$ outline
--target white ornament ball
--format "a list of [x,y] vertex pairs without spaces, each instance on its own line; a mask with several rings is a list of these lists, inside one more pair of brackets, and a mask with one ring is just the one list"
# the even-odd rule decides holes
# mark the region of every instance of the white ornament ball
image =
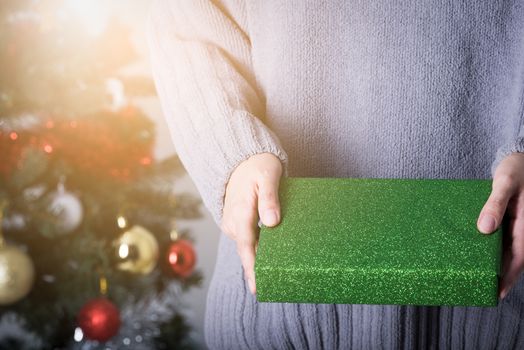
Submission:
[[66,234],[75,230],[81,223],[83,216],[83,208],[81,203],[77,196],[64,190],[59,190],[51,195],[50,200],[50,204],[47,211],[54,216],[54,228],[58,234]]

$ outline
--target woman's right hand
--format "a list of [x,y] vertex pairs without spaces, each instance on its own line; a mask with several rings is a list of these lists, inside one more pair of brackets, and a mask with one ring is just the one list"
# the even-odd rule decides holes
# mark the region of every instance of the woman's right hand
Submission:
[[236,242],[237,249],[251,293],[256,294],[256,289],[254,269],[256,249],[258,245],[259,228],[258,226],[259,218],[265,226],[276,226],[280,221],[280,206],[278,194],[280,179],[282,175],[282,165],[280,159],[272,153],[260,153],[250,157],[238,165],[230,176],[226,189],[221,228],[224,233]]

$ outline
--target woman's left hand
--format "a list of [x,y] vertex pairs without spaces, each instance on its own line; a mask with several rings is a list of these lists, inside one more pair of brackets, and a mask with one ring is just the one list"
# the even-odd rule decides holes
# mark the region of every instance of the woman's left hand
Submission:
[[511,242],[503,252],[503,260],[502,273],[499,290],[499,298],[504,298],[519,278],[524,268],[524,153],[512,153],[504,158],[499,164],[496,169],[493,178],[491,194],[481,211],[477,223],[478,229],[483,233],[493,233],[501,224],[505,214],[509,220],[508,231],[502,234],[510,234],[509,241]]

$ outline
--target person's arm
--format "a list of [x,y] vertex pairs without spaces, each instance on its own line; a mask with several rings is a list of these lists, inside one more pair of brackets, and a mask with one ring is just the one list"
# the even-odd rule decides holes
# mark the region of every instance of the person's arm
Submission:
[[221,227],[226,186],[233,171],[239,164],[253,155],[261,153],[272,153],[282,161],[283,175],[287,176],[287,156],[275,134],[262,121],[265,108],[262,93],[257,88],[251,61],[250,41],[246,29],[247,25],[242,1],[204,1],[200,0],[182,1],[156,0],[151,8],[148,23],[148,39],[154,80],[175,148],[180,159],[196,186],[206,206],[217,225]]
[[495,159],[492,164],[491,169],[491,174],[493,178],[497,168],[502,160],[513,153],[524,153],[524,126],[522,126],[519,133],[515,139],[510,142],[503,145],[496,151]]

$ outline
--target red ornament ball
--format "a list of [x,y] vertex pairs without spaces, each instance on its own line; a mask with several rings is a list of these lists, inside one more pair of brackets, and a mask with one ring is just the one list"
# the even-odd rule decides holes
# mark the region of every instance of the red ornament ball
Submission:
[[181,277],[185,278],[191,275],[194,269],[196,261],[196,254],[193,247],[192,243],[187,240],[183,239],[179,239],[171,244],[168,253],[168,261],[171,267],[175,274]]
[[107,341],[117,333],[121,325],[121,321],[118,308],[111,302],[107,299],[102,297],[90,301],[83,306],[78,315],[77,322],[87,339],[96,340],[102,342]]

